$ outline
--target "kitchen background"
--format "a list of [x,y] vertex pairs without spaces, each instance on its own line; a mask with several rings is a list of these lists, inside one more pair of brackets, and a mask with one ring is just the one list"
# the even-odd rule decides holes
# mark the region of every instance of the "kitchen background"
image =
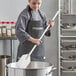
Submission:
[[[16,22],[17,19],[20,12],[25,8],[28,3],[28,1],[26,0],[0,0],[0,22],[3,21],[12,21]],[[53,64],[57,67],[58,63],[58,38],[59,40],[58,35],[58,29],[59,31],[58,26],[58,19],[57,17],[55,21],[55,25],[51,30],[51,35],[50,37],[46,37],[45,41],[46,53],[46,57],[47,61]],[[18,44],[18,40],[0,40],[0,55],[11,55],[12,52],[12,61],[15,61],[16,59],[17,50]],[[58,9],[59,5],[58,6],[59,0],[46,0],[48,1],[44,0],[43,1],[43,5],[42,3],[41,10],[42,10],[46,13],[47,19],[52,19],[52,18]],[[75,13],[76,11],[75,5],[76,1],[74,0],[72,0],[72,8],[71,6],[72,10],[72,13]],[[56,71],[55,70],[54,76],[58,76],[58,72]]]
[[[26,6],[28,4],[28,0],[0,0],[0,21],[14,21],[15,22],[16,21],[19,14]],[[58,25],[57,22],[57,17],[56,19],[55,26],[52,28],[51,33],[51,37],[48,38],[48,36],[45,41],[46,51],[46,57],[48,62],[50,62],[56,66],[57,66],[57,50],[58,52],[57,45],[57,33],[58,35],[57,30]],[[46,0],[43,0],[43,5],[42,3],[41,10],[43,10],[46,14],[48,19],[51,19],[54,15],[58,9],[58,0],[47,0],[47,2],[46,4]],[[10,48],[11,50],[11,40],[0,40],[0,55],[5,55],[3,54],[10,55],[11,51]],[[11,61],[15,61],[17,52],[18,42],[17,40],[12,40],[12,45],[13,43],[12,48],[12,56],[13,60]]]
[[[0,5],[1,12],[0,13],[0,21],[16,21],[19,14],[26,6],[28,4],[27,0],[13,0],[9,1],[11,0],[8,0],[4,1],[6,0],[1,0]],[[46,49],[46,54],[47,60],[53,63],[56,63],[57,53],[57,28],[58,24],[56,24],[57,22],[54,24],[56,25],[52,28],[51,33],[51,37],[48,38],[48,36],[45,41],[46,41],[45,44],[46,46],[47,44]],[[57,9],[58,5],[58,1],[56,0],[47,0],[47,2],[46,4],[46,0],[44,0],[41,8],[46,14],[48,19],[51,19],[54,15],[56,12],[58,8]],[[0,55],[5,54],[9,55],[11,50],[10,51],[11,47],[10,44],[10,40],[6,41],[8,40],[0,40]],[[13,40],[13,45],[14,43],[13,48],[13,55],[14,55],[13,57],[15,60],[16,54],[18,43],[18,41],[17,40]]]

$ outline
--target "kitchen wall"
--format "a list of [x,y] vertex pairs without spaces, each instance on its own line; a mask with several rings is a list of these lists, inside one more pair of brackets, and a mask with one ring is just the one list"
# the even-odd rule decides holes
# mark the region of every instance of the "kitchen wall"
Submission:
[[[28,4],[27,0],[0,0],[0,21],[16,21],[19,14],[26,6]],[[46,37],[45,42],[46,53],[46,57],[47,61],[53,64],[57,67],[57,57],[58,49],[57,40],[58,36],[57,38],[58,34],[58,24],[57,20],[58,22],[57,17],[55,21],[55,25],[51,30],[51,36],[50,37]],[[43,5],[42,3],[41,10],[43,10],[45,12],[48,20],[51,19],[52,19],[52,18],[58,9],[58,0],[47,0],[47,3],[46,0],[43,0]],[[10,43],[11,41],[10,40],[6,41],[4,41],[0,40],[0,55],[5,53],[5,51],[9,53],[6,54],[10,53],[9,54],[11,53],[10,48],[11,50]],[[12,50],[13,50],[12,53],[13,57],[13,61],[15,61],[16,56],[17,52],[18,42],[17,40],[13,40],[12,43],[13,45],[14,43]],[[54,76],[57,76],[57,72],[55,70]],[[8,46],[5,45],[9,44],[8,45]]]

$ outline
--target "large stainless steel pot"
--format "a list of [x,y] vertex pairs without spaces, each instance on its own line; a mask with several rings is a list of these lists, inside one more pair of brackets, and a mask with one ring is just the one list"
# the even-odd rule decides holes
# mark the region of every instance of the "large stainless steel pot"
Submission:
[[57,69],[55,68],[54,68],[52,64],[45,62],[41,62],[37,61],[39,62],[35,61],[32,61],[26,69],[18,68],[17,69],[16,62],[15,63],[11,63],[7,65],[8,71],[8,76],[52,76],[53,70]]

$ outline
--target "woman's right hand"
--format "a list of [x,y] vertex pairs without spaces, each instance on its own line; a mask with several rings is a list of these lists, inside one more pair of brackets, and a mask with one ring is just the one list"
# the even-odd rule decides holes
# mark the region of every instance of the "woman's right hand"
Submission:
[[35,44],[38,45],[39,45],[43,42],[41,40],[30,37],[28,40],[29,41],[30,41]]

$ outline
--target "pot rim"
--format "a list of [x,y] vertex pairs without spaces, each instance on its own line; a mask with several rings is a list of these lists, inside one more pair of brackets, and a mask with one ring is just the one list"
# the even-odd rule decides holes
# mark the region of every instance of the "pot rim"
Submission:
[[[20,68],[16,66],[11,66],[12,64],[15,64],[16,65],[17,62],[10,63],[6,65],[7,66],[7,68],[11,68],[11,69],[20,69],[20,70],[43,70],[43,69],[51,68],[54,67],[51,63],[48,63],[48,62],[40,62],[40,63],[48,63],[49,65],[44,67],[40,67],[39,68],[37,67],[37,68]],[[33,63],[34,61],[32,61]],[[37,61],[36,62],[37,62]],[[39,62],[39,61],[38,61]]]

